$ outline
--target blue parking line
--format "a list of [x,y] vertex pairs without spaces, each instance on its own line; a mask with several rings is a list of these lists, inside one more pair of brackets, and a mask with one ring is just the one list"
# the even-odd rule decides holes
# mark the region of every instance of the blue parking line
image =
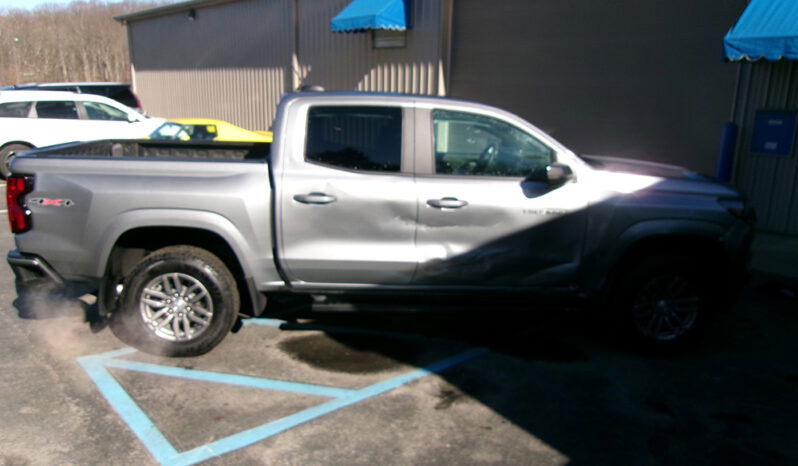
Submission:
[[219,383],[256,388],[299,393],[334,398],[341,398],[349,395],[355,390],[342,388],[277,380],[234,374],[214,372],[159,365],[127,360],[109,359],[104,362],[104,366],[128,370],[200,381]]
[[[360,389],[350,389],[292,382],[234,374],[196,370],[138,362],[119,358],[136,352],[132,347],[97,355],[81,357],[78,361],[107,400],[157,461],[161,464],[178,465],[190,465],[243,448],[290,429],[341,409],[364,401],[395,389],[427,375],[438,373],[488,353],[487,349],[473,349],[422,368]],[[147,415],[135,402],[108,370],[110,368],[135,371],[185,379],[315,395],[334,398],[318,405],[260,426],[243,431],[181,453],[173,447]],[[286,322],[273,319],[257,319],[257,323],[249,324],[279,327]]]
[[287,323],[287,321],[277,319],[263,318],[250,318],[246,319],[242,319],[242,325],[247,326],[260,326],[279,327]]
[[217,456],[234,451],[258,442],[275,435],[338,410],[374,397],[395,389],[415,380],[431,374],[437,373],[487,353],[487,349],[475,349],[436,363],[426,368],[417,370],[358,390],[348,397],[330,401],[283,418],[230,436],[179,454],[179,458],[169,464],[182,465],[190,465]]
[[[105,368],[102,363],[109,357],[115,357],[115,354],[109,353],[105,355],[91,356],[79,358],[78,361],[114,409],[151,453],[159,463],[165,464],[179,454],[145,413]],[[132,350],[123,354],[129,354]]]

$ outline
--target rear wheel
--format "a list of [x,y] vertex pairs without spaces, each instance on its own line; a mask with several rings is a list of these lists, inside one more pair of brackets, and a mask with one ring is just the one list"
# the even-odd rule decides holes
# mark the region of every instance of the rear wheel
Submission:
[[118,309],[111,316],[110,325],[113,332],[120,340],[143,351],[153,354],[181,357],[201,355],[211,350],[229,333],[237,318],[240,305],[240,299],[235,281],[224,263],[208,251],[190,246],[173,246],[158,250],[142,259],[125,279]]
[[620,278],[616,284],[611,299],[611,309],[615,323],[625,338],[638,347],[651,352],[663,354],[677,352],[696,342],[708,328],[721,301],[718,297],[717,277],[694,261],[685,257],[656,255],[648,257],[633,264]]
[[4,146],[0,151],[0,174],[4,180],[11,174],[9,166],[14,156],[21,152],[32,149],[32,147],[28,145],[19,143],[14,143]]

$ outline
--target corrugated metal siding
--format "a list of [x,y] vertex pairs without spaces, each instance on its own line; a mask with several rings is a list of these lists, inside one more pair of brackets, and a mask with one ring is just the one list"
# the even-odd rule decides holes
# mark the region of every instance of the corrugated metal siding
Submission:
[[371,33],[330,33],[330,20],[352,0],[298,0],[299,28],[298,54],[300,65],[300,83],[322,85],[328,90],[350,90],[396,92],[415,94],[438,94],[438,68],[440,59],[441,15],[440,1],[430,0],[418,0],[413,3],[413,27],[407,34],[407,47],[402,49],[372,50]]
[[[280,95],[293,89],[295,79],[292,75],[292,46],[296,47],[298,62],[296,81],[300,84],[318,84],[329,90],[356,90],[432,94],[445,93],[441,58],[441,0],[418,0],[414,2],[413,25],[407,36],[407,48],[373,51],[371,33],[335,34],[330,31],[329,21],[352,0],[243,0],[222,5],[196,9],[196,18],[190,22],[186,11],[130,22],[130,41],[136,89],[148,114],[167,117],[199,117],[220,118],[251,129],[267,129],[272,125]],[[293,44],[294,6],[298,23],[297,42]]]
[[747,192],[758,212],[760,229],[776,233],[798,234],[798,143],[794,141],[791,157],[780,157],[756,155],[751,153],[751,147],[755,114],[756,110],[798,110],[798,63],[791,61],[769,62],[762,61],[755,63],[741,63],[742,69],[740,76],[739,90],[733,118],[740,129],[738,138],[734,174],[735,184]]
[[203,117],[223,119],[250,129],[263,130],[271,126],[280,96],[290,88],[288,69],[290,62],[291,0],[249,0],[196,10],[196,19],[189,21],[187,11],[129,23],[132,55],[135,71],[136,90],[148,114],[166,117]]
[[268,69],[232,69],[137,71],[138,93],[148,114],[168,118],[191,117],[221,119],[252,130],[264,130],[269,129],[275,117],[276,105],[284,91],[285,70],[280,68]]
[[747,0],[615,0],[611,2],[591,0],[504,0],[487,3],[483,0],[456,0],[454,4],[450,96],[492,104],[513,112],[533,122],[578,153],[620,156],[682,165],[703,172],[711,172],[715,167],[721,129],[728,118],[735,81],[734,67],[719,60],[719,41],[744,9]]

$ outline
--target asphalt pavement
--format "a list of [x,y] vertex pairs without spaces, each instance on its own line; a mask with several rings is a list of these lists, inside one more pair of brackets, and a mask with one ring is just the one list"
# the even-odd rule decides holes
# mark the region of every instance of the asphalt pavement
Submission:
[[[21,315],[16,308],[12,272],[0,266],[0,352],[0,465],[83,465],[206,464],[219,465],[400,464],[649,465],[692,464],[705,465],[798,464],[798,365],[795,360],[798,348],[798,287],[757,272],[742,292],[733,311],[721,317],[706,340],[691,352],[675,358],[654,359],[632,354],[603,335],[585,314],[560,309],[521,313],[498,308],[458,313],[339,312],[305,313],[294,321],[253,319],[209,354],[196,358],[174,359],[149,356],[122,345],[106,328],[89,325],[86,315],[92,301],[42,301],[33,315]],[[3,227],[0,244],[5,250],[13,248],[11,234]]]

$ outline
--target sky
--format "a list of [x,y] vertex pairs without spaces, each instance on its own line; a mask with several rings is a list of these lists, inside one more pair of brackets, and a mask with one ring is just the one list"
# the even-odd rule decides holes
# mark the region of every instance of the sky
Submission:
[[31,10],[32,9],[43,4],[58,4],[62,5],[70,3],[73,0],[0,0],[0,9],[9,8],[14,8]]
[[[31,10],[43,4],[52,4],[65,5],[70,3],[74,0],[0,0],[0,10],[8,8],[13,8]],[[183,0],[169,0],[164,3],[175,3]],[[116,2],[122,0],[105,0],[107,3]]]

